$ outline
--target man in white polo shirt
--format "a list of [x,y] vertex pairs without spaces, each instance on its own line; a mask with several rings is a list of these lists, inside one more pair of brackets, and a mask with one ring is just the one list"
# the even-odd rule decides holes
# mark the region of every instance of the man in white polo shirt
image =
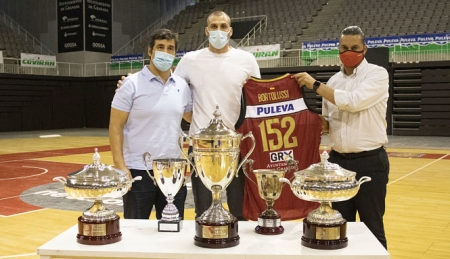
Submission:
[[[148,219],[154,205],[157,219],[161,218],[162,211],[167,202],[165,196],[149,176],[146,170],[143,160],[143,154],[149,151],[152,159],[167,158],[180,158],[181,154],[178,144],[178,139],[181,134],[181,124],[182,118],[189,122],[192,118],[192,101],[191,92],[185,80],[171,73],[171,67],[175,56],[178,39],[176,34],[166,29],[158,29],[151,35],[148,47],[148,53],[152,61],[140,71],[127,77],[122,86],[117,90],[112,103],[109,130],[110,143],[115,168],[128,172],[132,177],[141,176],[142,180],[134,182],[130,191],[123,196],[125,218],[140,219]],[[184,205],[187,193],[186,186],[182,186],[175,197],[174,203],[178,210],[180,217],[184,219]],[[146,164],[151,168],[151,162]]]

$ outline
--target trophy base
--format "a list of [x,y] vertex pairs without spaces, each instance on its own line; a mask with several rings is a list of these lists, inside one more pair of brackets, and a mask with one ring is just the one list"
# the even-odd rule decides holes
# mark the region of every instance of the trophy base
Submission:
[[334,224],[322,224],[312,223],[305,219],[303,221],[303,235],[301,239],[301,242],[303,246],[315,249],[321,249],[325,250],[340,249],[348,246],[348,239],[346,236],[346,230],[347,222],[344,220],[341,222]]
[[119,222],[120,218],[117,214],[113,219],[107,220],[90,220],[85,218],[81,216],[78,219],[78,227],[77,242],[82,244],[89,245],[102,245],[114,243],[119,242],[122,238],[122,234],[120,230]]
[[182,224],[183,222],[180,217],[178,221],[164,221],[162,220],[158,221],[158,231],[161,232],[180,232],[181,229],[183,224]]
[[196,235],[194,238],[194,244],[200,247],[211,248],[225,248],[237,246],[239,243],[240,238],[238,234],[238,223],[237,218],[234,218],[234,221],[230,223],[210,223],[200,222],[197,218],[195,226],[196,230]]
[[281,224],[281,220],[279,216],[273,218],[269,218],[261,217],[261,215],[258,219],[258,226],[255,227],[255,232],[259,234],[268,235],[276,235],[281,234],[284,232],[284,228]]

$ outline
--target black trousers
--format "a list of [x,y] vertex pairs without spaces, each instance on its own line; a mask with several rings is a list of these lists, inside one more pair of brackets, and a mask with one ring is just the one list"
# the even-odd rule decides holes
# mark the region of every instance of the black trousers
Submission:
[[[241,168],[238,173],[238,177],[234,177],[228,187],[226,188],[227,202],[230,213],[234,216],[239,220],[244,220],[242,207],[243,205],[244,190],[245,180],[245,176]],[[212,192],[207,188],[205,186],[201,180],[200,177],[196,177],[194,171],[191,166],[191,178],[193,197],[194,197],[195,209],[196,218],[201,216],[203,212],[207,210],[212,204]],[[188,153],[192,153],[192,148],[190,145]],[[194,161],[191,162],[195,165]]]
[[361,184],[360,188],[356,196],[349,200],[340,202],[333,203],[333,208],[339,211],[346,220],[350,222],[356,221],[356,213],[358,213],[360,219],[371,231],[383,246],[387,249],[387,244],[383,222],[383,218],[385,211],[385,199],[387,190],[387,186],[390,167],[388,157],[384,147],[379,150],[380,151],[368,156],[354,157],[351,155],[343,156],[332,150],[330,154],[329,162],[335,163],[348,170],[356,172],[356,179],[366,176],[371,177],[371,181]]
[[[124,214],[124,219],[149,219],[153,206],[155,207],[157,219],[161,219],[163,210],[166,204],[167,204],[166,197],[161,191],[158,186],[153,183],[153,181],[145,170],[140,170],[130,169],[133,178],[137,176],[142,176],[142,180],[136,181],[132,184],[132,188],[123,196]],[[184,220],[184,206],[187,194],[187,188],[184,184],[175,196],[174,203],[179,212],[179,216]],[[153,177],[153,170],[149,170],[149,171]]]

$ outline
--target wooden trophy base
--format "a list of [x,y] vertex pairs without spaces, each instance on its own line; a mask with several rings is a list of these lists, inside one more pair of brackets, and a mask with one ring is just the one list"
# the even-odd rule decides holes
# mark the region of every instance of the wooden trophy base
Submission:
[[158,231],[161,232],[180,232],[181,229],[183,224],[182,223],[181,216],[178,221],[167,221],[159,220],[158,223]]
[[346,229],[347,223],[344,219],[342,222],[335,224],[317,224],[309,222],[306,218],[303,221],[303,235],[301,239],[301,243],[305,246],[310,248],[327,250],[338,249],[342,248],[347,247],[348,243],[348,239],[346,236]]
[[114,243],[119,241],[122,239],[122,235],[119,224],[120,217],[116,214],[115,218],[108,220],[89,220],[80,216],[78,219],[78,227],[77,242],[82,244],[91,245],[102,245]]
[[276,235],[281,234],[284,232],[284,228],[281,224],[281,217],[277,215],[275,216],[266,216],[260,215],[258,218],[258,226],[255,227],[255,232],[259,234],[268,235]]
[[238,234],[238,222],[236,218],[234,218],[234,221],[230,223],[209,223],[201,222],[197,219],[195,223],[196,235],[194,238],[194,244],[201,247],[210,248],[225,248],[237,246],[239,243],[240,238]]

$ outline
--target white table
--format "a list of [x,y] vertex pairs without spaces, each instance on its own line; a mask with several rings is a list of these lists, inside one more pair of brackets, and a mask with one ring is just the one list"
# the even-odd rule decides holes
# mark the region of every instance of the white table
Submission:
[[157,220],[134,220],[120,219],[120,225],[122,240],[114,244],[100,245],[85,245],[75,242],[79,226],[75,225],[38,248],[37,252],[41,259],[60,258],[79,258],[83,257],[92,258],[175,258],[198,259],[203,258],[222,259],[226,258],[241,259],[308,258],[356,258],[360,259],[367,258],[390,258],[389,254],[364,224],[359,222],[349,222],[347,226],[348,247],[334,250],[320,250],[308,248],[301,245],[302,227],[302,222],[281,222],[285,229],[284,234],[271,236],[257,234],[253,231],[258,222],[247,221],[239,223],[240,244],[234,247],[216,249],[204,248],[194,245],[194,239],[195,232],[194,221],[184,221],[180,232],[157,232]]

